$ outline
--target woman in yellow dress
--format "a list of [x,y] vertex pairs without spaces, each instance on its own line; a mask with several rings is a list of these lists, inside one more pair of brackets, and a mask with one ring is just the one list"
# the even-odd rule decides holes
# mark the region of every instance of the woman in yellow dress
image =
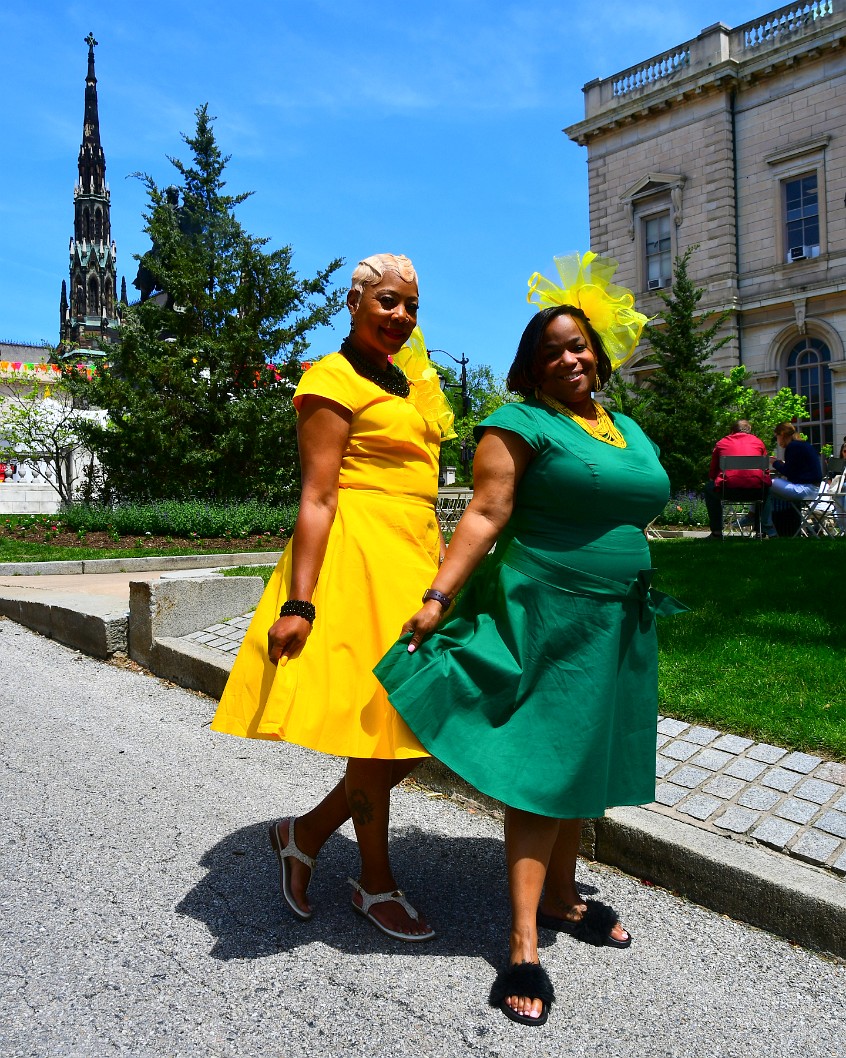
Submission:
[[211,728],[243,737],[282,740],[348,758],[344,777],[315,808],[302,816],[273,822],[269,837],[278,858],[283,897],[293,913],[303,921],[313,914],[306,892],[320,847],[347,819],[352,818],[361,856],[361,872],[352,897],[352,907],[388,935],[407,941],[427,940],[435,934],[398,888],[388,857],[389,792],[427,753],[390,703],[371,670],[391,644],[437,568],[445,547],[435,513],[439,448],[442,437],[452,436],[452,417],[416,326],[418,303],[417,275],[407,257],[382,254],[362,260],[354,271],[347,299],[352,330],[338,352],[327,355],[305,372],[294,396],[302,474],[301,502],[293,536],[266,589],[237,658]]

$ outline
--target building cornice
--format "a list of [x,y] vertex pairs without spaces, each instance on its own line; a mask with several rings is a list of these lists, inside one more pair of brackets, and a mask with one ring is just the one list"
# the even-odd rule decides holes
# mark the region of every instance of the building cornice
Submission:
[[813,0],[809,3],[790,5],[732,30],[719,23],[704,30],[694,39],[608,78],[594,80],[585,84],[585,119],[564,129],[568,137],[583,146],[599,136],[666,110],[684,100],[738,90],[797,66],[817,59],[825,53],[846,46],[846,0]]

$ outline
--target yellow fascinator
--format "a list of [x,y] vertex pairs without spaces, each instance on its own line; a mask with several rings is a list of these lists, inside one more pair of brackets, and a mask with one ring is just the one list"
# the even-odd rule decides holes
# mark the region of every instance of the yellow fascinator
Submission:
[[634,296],[627,288],[611,283],[611,279],[618,266],[618,261],[601,257],[589,250],[582,258],[578,252],[553,258],[562,283],[559,287],[536,271],[529,280],[528,302],[542,308],[558,305],[572,305],[582,309],[601,338],[612,365],[615,370],[633,355],[648,317],[634,309]]
[[425,420],[436,425],[440,431],[442,440],[452,439],[457,436],[453,428],[454,414],[448,401],[441,389],[438,374],[429,358],[424,338],[419,327],[415,327],[408,341],[393,358],[393,363],[400,367],[408,379],[411,387],[409,398]]

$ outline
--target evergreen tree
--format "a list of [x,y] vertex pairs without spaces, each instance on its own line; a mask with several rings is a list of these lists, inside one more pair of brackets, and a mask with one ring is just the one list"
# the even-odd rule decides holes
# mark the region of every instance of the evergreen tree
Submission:
[[84,440],[100,460],[113,497],[143,499],[198,497],[232,502],[252,495],[276,500],[297,484],[299,475],[292,396],[311,329],[327,324],[343,303],[343,292],[330,292],[330,279],[342,262],[335,259],[312,279],[300,279],[291,267],[292,249],[265,250],[268,240],[247,234],[234,214],[249,194],[225,195],[224,172],[229,159],[220,153],[206,105],[197,109],[195,134],[182,136],[193,156],[190,165],[170,157],[181,179],[177,188],[160,189],[150,175],[137,174],[146,184],[150,209],[143,218],[153,248],[138,260],[142,301],[125,312],[118,342],[107,349],[107,362],[96,370],[90,383],[69,371],[66,377],[78,396],[108,413],[107,425],[84,424]]
[[[670,292],[658,294],[665,305],[659,314],[660,323],[649,327],[645,337],[653,350],[644,362],[656,368],[647,378],[648,396],[637,409],[635,417],[661,450],[661,461],[669,476],[673,491],[700,488],[706,479],[713,445],[721,434],[722,411],[727,399],[722,374],[707,363],[731,338],[716,338],[716,333],[731,313],[695,312],[705,290],[695,287],[688,274],[688,264],[696,246],[691,246],[674,263],[674,281]],[[626,405],[625,386],[615,388],[617,402]]]

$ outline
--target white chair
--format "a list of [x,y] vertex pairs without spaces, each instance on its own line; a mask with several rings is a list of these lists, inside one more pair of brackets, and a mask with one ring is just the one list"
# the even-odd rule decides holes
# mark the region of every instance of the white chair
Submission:
[[796,504],[799,514],[800,522],[796,535],[808,537],[833,537],[846,536],[846,460],[837,458],[829,458],[826,464],[826,473],[817,495],[808,501]]

